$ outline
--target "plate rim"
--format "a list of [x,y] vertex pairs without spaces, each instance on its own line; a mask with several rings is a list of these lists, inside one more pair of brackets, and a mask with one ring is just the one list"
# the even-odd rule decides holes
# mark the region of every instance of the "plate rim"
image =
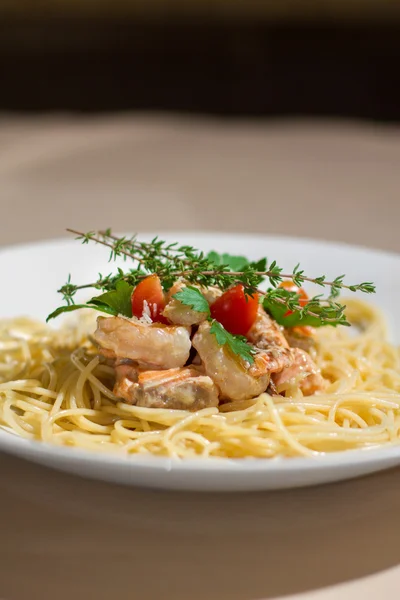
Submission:
[[13,452],[21,449],[25,457],[25,450],[30,449],[35,456],[52,455],[58,458],[78,462],[84,461],[114,467],[129,466],[143,467],[163,472],[177,470],[182,473],[195,471],[203,473],[221,474],[229,470],[230,474],[243,474],[243,466],[246,466],[246,473],[281,473],[306,470],[317,471],[321,469],[333,469],[345,466],[350,467],[356,464],[371,464],[385,460],[400,458],[400,442],[389,446],[331,452],[310,457],[238,458],[213,457],[207,458],[181,458],[150,455],[126,454],[116,454],[75,447],[63,446],[40,441],[23,438],[12,432],[7,431],[5,427],[0,426],[0,450]]

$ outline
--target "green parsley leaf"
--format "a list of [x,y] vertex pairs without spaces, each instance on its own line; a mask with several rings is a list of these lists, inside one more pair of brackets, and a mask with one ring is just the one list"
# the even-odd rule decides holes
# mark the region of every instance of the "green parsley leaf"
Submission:
[[105,305],[114,310],[114,314],[120,314],[130,318],[132,317],[132,311],[131,298],[133,290],[133,286],[129,285],[126,281],[122,280],[117,281],[115,289],[104,293],[99,296],[93,298],[88,302],[97,306]]
[[214,251],[210,251],[207,256],[207,259],[215,265],[220,266],[224,265],[229,267],[230,270],[235,272],[243,270],[243,268],[249,265],[249,262],[247,258],[239,255],[237,256],[226,253],[220,254]]
[[232,353],[239,356],[244,360],[252,364],[254,363],[254,359],[253,355],[255,351],[253,346],[249,344],[244,336],[234,335],[230,333],[217,321],[213,319],[210,331],[216,338],[217,343],[222,346],[227,346]]
[[127,317],[132,317],[131,297],[133,289],[133,286],[122,280],[121,281],[117,281],[115,289],[102,294],[89,300],[86,304],[75,304],[59,307],[47,317],[46,322],[66,312],[70,312],[84,308],[91,308],[110,315],[115,316],[121,314]]
[[215,265],[218,266],[222,264],[222,255],[221,255],[215,251],[211,251],[207,254],[206,258]]
[[61,306],[54,311],[46,318],[46,322],[48,322],[52,319],[58,317],[61,313],[72,312],[79,309],[88,308],[94,309],[99,311],[105,313],[115,316],[117,314],[114,309],[111,308],[105,304],[92,305],[88,304],[77,304]]
[[249,267],[254,270],[260,272],[265,272],[267,269],[267,258],[263,257],[265,258],[259,259],[261,260],[251,262],[249,263]]
[[199,289],[193,286],[186,286],[180,291],[176,293],[173,297],[184,305],[189,307],[198,312],[205,313],[208,315],[210,314],[210,310],[209,305],[206,299]]

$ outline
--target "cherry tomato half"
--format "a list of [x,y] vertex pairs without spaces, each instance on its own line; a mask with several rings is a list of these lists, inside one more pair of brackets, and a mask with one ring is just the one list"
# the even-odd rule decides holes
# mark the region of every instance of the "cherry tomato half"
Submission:
[[[298,294],[299,298],[299,306],[304,306],[308,303],[309,298],[307,294],[302,287],[301,289],[291,281],[287,280],[282,282],[279,287],[291,292]],[[285,317],[290,315],[294,312],[289,310],[285,313]]]
[[244,286],[239,284],[228,290],[212,304],[210,308],[211,312],[211,316],[222,324],[226,330],[233,334],[242,335],[246,335],[253,324],[256,318],[258,307],[258,294],[256,293],[252,296],[244,294]]
[[138,318],[142,318],[145,307],[145,303],[147,303],[151,319],[156,322],[168,323],[165,317],[161,314],[166,305],[165,297],[159,277],[155,274],[153,274],[142,280],[136,287],[133,292],[131,300],[132,304],[132,314]]
[[[283,288],[291,292],[297,293],[299,297],[299,306],[304,306],[308,303],[309,298],[307,294],[302,287],[301,289],[293,283],[295,282],[287,280],[281,283],[279,287]],[[308,326],[297,326],[293,327],[293,331],[298,334],[306,337],[310,337],[313,335],[314,329]],[[290,315],[294,312],[289,310],[285,313],[285,317]]]

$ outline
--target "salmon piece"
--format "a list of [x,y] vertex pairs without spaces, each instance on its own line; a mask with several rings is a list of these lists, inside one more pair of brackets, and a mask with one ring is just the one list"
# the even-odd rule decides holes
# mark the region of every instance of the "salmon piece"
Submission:
[[208,407],[217,407],[219,401],[217,388],[211,379],[205,375],[201,368],[195,367],[176,368],[165,370],[145,371],[126,365],[116,366],[117,380],[114,389],[114,394],[132,404],[143,407],[152,408],[177,409],[195,411]]

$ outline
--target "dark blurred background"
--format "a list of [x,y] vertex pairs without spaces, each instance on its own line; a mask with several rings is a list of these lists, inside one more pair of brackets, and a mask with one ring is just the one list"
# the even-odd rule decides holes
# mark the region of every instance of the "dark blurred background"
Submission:
[[107,0],[0,0],[0,110],[27,111],[65,110],[90,112],[124,110],[165,110],[229,115],[314,116],[358,117],[386,121],[400,121],[400,0],[212,0]]

